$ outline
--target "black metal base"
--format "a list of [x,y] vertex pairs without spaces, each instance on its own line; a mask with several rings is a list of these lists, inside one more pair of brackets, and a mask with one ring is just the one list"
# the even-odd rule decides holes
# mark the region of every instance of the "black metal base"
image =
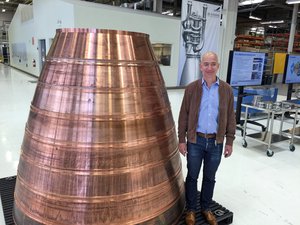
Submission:
[[[16,178],[16,176],[11,176],[13,177],[8,177],[0,179],[0,193],[1,199],[4,215],[6,225],[15,225],[13,219],[12,215],[14,198],[14,193]],[[216,217],[218,224],[219,225],[231,224],[233,221],[233,213],[216,202],[213,202],[211,206],[212,211]],[[205,225],[207,224],[205,220],[200,213],[200,205],[197,206],[196,219],[196,225]],[[185,225],[185,211],[184,213],[178,224],[179,225]],[[199,199],[200,197],[200,193],[199,191],[197,198]]]
[[14,225],[13,217],[12,214],[14,199],[14,193],[16,178],[16,176],[11,176],[13,177],[8,177],[0,179],[0,193],[1,201],[3,209],[4,217],[6,225]]

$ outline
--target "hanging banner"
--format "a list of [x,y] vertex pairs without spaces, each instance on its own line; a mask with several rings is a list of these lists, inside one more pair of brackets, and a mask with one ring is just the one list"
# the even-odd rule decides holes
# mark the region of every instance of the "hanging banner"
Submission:
[[182,3],[181,15],[182,13],[181,22],[181,30],[180,51],[179,58],[178,77],[177,86],[185,86],[195,80],[199,79],[201,75],[199,64],[201,58],[201,54],[210,51],[219,52],[218,48],[219,40],[220,27],[221,13],[221,6],[219,5],[205,3],[197,1],[187,0],[183,0]]

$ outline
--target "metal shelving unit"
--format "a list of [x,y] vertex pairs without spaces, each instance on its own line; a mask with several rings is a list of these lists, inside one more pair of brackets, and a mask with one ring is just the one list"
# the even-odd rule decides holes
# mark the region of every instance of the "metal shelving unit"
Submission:
[[[293,136],[296,139],[300,139],[300,127],[296,127],[297,123],[298,123],[297,118],[297,114],[295,114],[294,118],[295,118],[294,120],[296,125],[292,128],[288,129],[282,131],[282,134],[287,136],[289,137]],[[294,99],[285,101],[283,101],[289,104],[291,104],[295,106],[296,107],[300,108],[300,100],[298,99]]]
[[[247,145],[246,137],[257,141],[263,144],[267,145],[267,149],[266,154],[270,157],[274,155],[274,153],[271,149],[271,144],[287,140],[290,140],[289,145],[289,151],[295,151],[294,140],[294,131],[289,135],[282,131],[283,124],[284,120],[284,116],[286,112],[291,112],[295,113],[295,117],[292,129],[295,130],[296,123],[298,112],[299,107],[293,104],[285,103],[272,103],[265,106],[256,106],[249,104],[242,104],[246,109],[245,113],[247,114],[249,108],[261,110],[268,114],[267,121],[266,130],[261,132],[251,134],[247,134],[246,129],[247,131],[247,116],[245,120],[243,127],[243,141],[242,145],[246,148],[248,144]],[[279,133],[274,133],[273,127],[275,117],[281,117],[281,121],[280,126]]]

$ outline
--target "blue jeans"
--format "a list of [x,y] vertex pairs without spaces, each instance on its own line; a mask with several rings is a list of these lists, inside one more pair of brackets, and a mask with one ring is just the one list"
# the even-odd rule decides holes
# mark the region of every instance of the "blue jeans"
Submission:
[[197,136],[197,143],[195,144],[188,142],[187,145],[188,154],[187,155],[187,167],[188,171],[185,184],[186,192],[186,206],[188,210],[196,211],[197,201],[197,182],[202,162],[203,160],[203,174],[200,201],[201,210],[209,210],[209,207],[212,200],[214,190],[215,182],[215,176],[219,165],[221,161],[222,154],[223,148],[223,143],[217,145],[214,138],[208,139]]

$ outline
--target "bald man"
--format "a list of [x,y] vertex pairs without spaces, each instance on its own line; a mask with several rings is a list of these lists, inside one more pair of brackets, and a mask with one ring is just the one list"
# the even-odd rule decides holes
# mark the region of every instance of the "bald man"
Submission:
[[[204,77],[191,83],[186,87],[180,111],[178,123],[179,152],[187,158],[187,175],[185,183],[186,195],[186,203],[187,213],[185,219],[187,225],[194,225],[196,220],[195,216],[197,201],[197,191],[198,178],[201,166],[203,161],[203,174],[200,199],[201,213],[210,225],[217,225],[216,219],[210,208],[212,200],[215,184],[215,176],[223,154],[227,158],[232,154],[232,147],[235,136],[236,125],[234,107],[234,101],[232,89],[228,84],[217,77],[217,73],[219,69],[219,63],[217,54],[213,52],[206,52],[202,57],[200,64],[200,69]],[[224,139],[226,139],[225,145],[223,153]]]

